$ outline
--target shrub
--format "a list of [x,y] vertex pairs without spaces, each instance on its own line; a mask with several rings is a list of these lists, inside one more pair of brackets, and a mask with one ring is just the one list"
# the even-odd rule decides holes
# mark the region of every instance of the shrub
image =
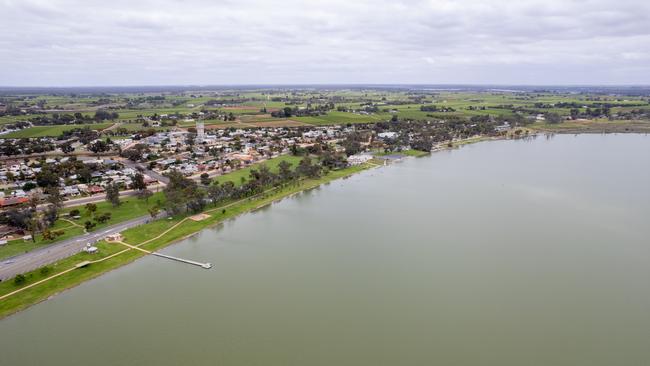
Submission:
[[15,286],[16,285],[21,285],[25,283],[26,279],[24,275],[20,274],[18,274],[14,279]]

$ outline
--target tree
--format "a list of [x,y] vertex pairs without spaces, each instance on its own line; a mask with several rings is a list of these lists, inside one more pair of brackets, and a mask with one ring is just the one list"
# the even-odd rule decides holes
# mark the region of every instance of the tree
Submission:
[[36,243],[36,235],[38,231],[42,228],[42,224],[39,218],[34,216],[28,221],[27,225],[32,237],[32,241]]
[[112,182],[107,185],[105,189],[106,195],[106,201],[111,203],[113,207],[116,207],[120,205],[119,192],[119,187],[117,184]]
[[60,190],[58,186],[52,186],[45,189],[45,193],[47,194],[46,201],[53,206],[58,209],[62,208],[63,204],[63,197],[60,192]]
[[92,177],[92,173],[88,167],[84,166],[76,171],[80,181],[85,183],[89,183],[90,182]]
[[432,137],[427,135],[423,135],[415,139],[411,142],[411,147],[416,150],[427,152],[431,152],[433,145],[433,141]]
[[19,274],[15,276],[14,280],[14,284],[18,286],[19,286],[26,282],[26,278],[23,274]]
[[306,156],[301,160],[296,169],[296,173],[300,175],[305,176],[311,178],[317,178],[320,174],[320,166],[316,165],[313,165],[310,157]]
[[292,164],[288,162],[284,160],[280,162],[278,166],[279,170],[279,176],[282,181],[287,181],[291,179],[292,179],[293,175],[291,169]]
[[31,182],[26,182],[22,187],[23,190],[26,191],[30,191],[38,186],[35,183]]
[[134,146],[133,147],[126,150],[122,151],[121,156],[128,158],[129,160],[136,161],[142,160],[144,156],[144,154],[149,152],[150,150],[147,144],[138,144]]
[[131,188],[137,190],[143,190],[147,188],[143,174],[138,172],[134,175],[132,179]]
[[72,217],[79,216],[80,212],[80,210],[76,209],[72,209],[74,210],[69,211],[69,216]]
[[216,203],[223,199],[223,194],[224,192],[222,188],[219,184],[217,180],[213,185],[208,186],[207,190],[207,194],[212,203],[216,205]]
[[89,203],[85,205],[85,209],[89,214],[89,215],[93,216],[95,211],[97,210],[97,205],[93,203]]
[[98,140],[93,142],[88,146],[88,150],[93,152],[95,153],[99,153],[109,151],[111,148],[111,144],[101,140]]
[[182,173],[174,170],[168,174],[169,182],[165,188],[164,193],[167,199],[165,205],[168,210],[174,214],[178,214],[184,211],[187,206],[186,206],[190,193],[198,187],[195,181],[185,178]]
[[41,187],[45,187],[58,186],[59,182],[59,175],[51,169],[46,167],[36,174],[36,178],[37,184]]
[[106,120],[114,120],[118,118],[119,118],[119,114],[116,112],[109,112],[105,110],[101,109],[99,109],[95,112],[94,119],[99,121]]
[[89,231],[96,226],[96,224],[90,221],[86,221],[84,224],[85,230],[88,231]]
[[41,267],[40,271],[39,271],[42,276],[45,276],[50,273],[51,270],[50,267],[46,266],[42,267]]
[[36,210],[41,198],[39,194],[37,193],[32,193],[34,194],[30,194],[28,204],[31,209],[35,211]]
[[95,221],[101,224],[107,222],[111,217],[112,216],[110,212],[106,212],[108,213],[104,213],[94,218]]
[[344,156],[330,152],[331,151],[325,151],[321,157],[321,165],[329,169],[340,169],[346,167],[348,163],[346,158]]
[[54,206],[50,205],[41,213],[43,213],[42,226],[45,227],[51,226],[55,223],[58,218],[58,212],[59,210]]
[[198,186],[196,182],[190,179],[185,178],[179,171],[173,171],[168,174],[169,182],[165,188],[164,193],[167,199],[165,204],[168,211],[174,214],[178,214],[184,211],[198,212],[204,208],[205,204],[206,191]]
[[292,115],[292,108],[290,107],[285,107],[283,110],[285,118],[286,117],[291,117]]
[[552,124],[558,124],[562,122],[562,118],[559,114],[555,113],[546,113],[545,116],[547,123]]
[[342,145],[345,149],[347,156],[355,155],[356,154],[362,151],[360,142],[352,135],[349,135],[342,143]]
[[62,230],[57,230],[53,231],[49,229],[45,229],[42,234],[44,240],[53,240],[57,237],[65,234],[66,233]]
[[138,199],[144,199],[146,203],[148,200],[154,194],[151,190],[145,189],[138,191],[137,194]]
[[204,173],[200,175],[200,180],[202,185],[206,186],[210,185],[211,181],[211,180],[208,173]]
[[156,206],[149,208],[148,211],[152,219],[155,219],[159,213],[160,211],[160,209]]

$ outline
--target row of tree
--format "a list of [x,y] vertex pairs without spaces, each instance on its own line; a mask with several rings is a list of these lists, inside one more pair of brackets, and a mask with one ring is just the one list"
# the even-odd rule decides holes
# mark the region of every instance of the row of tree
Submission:
[[212,182],[208,179],[202,179],[202,184],[187,178],[181,172],[173,171],[168,174],[169,182],[164,190],[165,199],[165,209],[172,214],[201,212],[208,203],[217,204],[224,201],[246,198],[264,192],[264,190],[298,181],[301,177],[318,178],[322,173],[323,165],[306,155],[292,171],[292,164],[286,161],[280,162],[277,173],[272,172],[266,165],[262,165],[257,169],[251,169],[248,179],[243,177],[239,185],[231,181],[227,181],[221,184],[217,181]]

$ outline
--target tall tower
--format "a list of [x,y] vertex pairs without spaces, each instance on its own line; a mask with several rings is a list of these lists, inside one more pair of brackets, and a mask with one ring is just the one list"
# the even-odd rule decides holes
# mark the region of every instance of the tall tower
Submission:
[[202,143],[204,140],[204,122],[201,120],[197,120],[196,125],[197,137],[197,141],[198,143]]

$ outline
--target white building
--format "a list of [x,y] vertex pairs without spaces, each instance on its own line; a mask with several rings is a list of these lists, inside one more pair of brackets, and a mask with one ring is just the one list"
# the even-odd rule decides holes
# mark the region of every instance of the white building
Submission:
[[196,139],[198,143],[202,143],[203,142],[205,138],[204,127],[204,123],[202,120],[198,120],[196,123],[197,137],[197,139]]
[[372,159],[373,157],[372,155],[366,154],[356,154],[358,155],[353,155],[348,157],[348,163],[351,165],[359,165],[364,163]]

